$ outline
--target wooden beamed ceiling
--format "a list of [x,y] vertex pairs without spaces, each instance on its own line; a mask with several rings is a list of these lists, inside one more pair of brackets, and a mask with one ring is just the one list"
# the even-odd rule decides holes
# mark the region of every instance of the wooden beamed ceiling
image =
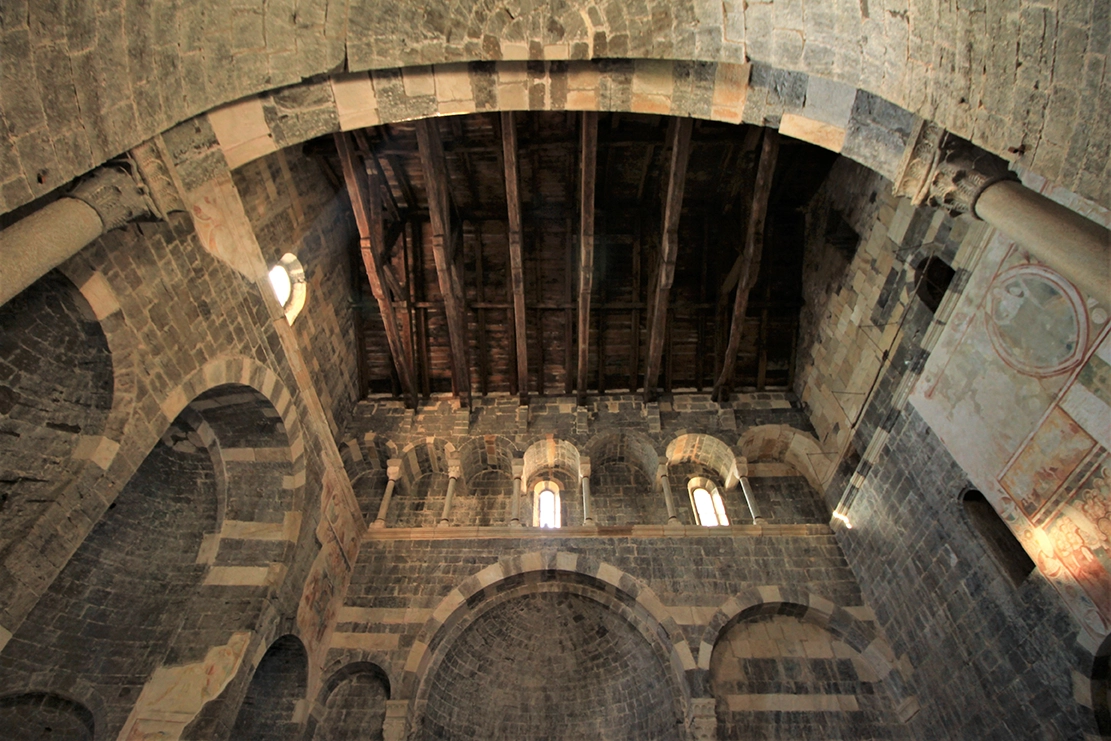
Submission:
[[582,404],[591,394],[636,392],[648,399],[677,389],[712,390],[718,400],[739,389],[783,388],[791,385],[801,294],[805,207],[829,171],[836,155],[760,128],[655,116],[612,113],[533,112],[470,115],[379,126],[308,143],[306,150],[339,161],[360,233],[358,318],[365,392],[392,394],[412,405],[434,393],[453,392],[466,405],[472,394],[509,393],[526,403],[531,395],[575,395]]

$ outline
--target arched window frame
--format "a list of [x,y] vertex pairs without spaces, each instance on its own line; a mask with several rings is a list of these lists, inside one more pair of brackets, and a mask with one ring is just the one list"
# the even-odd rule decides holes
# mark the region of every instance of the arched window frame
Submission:
[[[549,529],[560,529],[562,524],[560,487],[559,483],[553,480],[541,480],[533,488],[532,506],[533,514],[533,527]],[[545,491],[551,491],[554,500],[553,507],[554,522],[548,523],[542,523],[542,499]]]
[[[729,517],[724,504],[724,500],[720,489],[714,480],[704,477],[692,477],[688,482],[688,493],[697,524],[703,527],[722,527],[730,525]],[[705,490],[709,498],[709,506],[713,509],[708,509],[704,503],[700,510],[699,499],[696,495],[697,490]]]
[[[276,299],[281,304],[288,323],[292,325],[305,306],[307,298],[307,283],[303,266],[295,255],[286,252],[270,270],[270,282]],[[289,279],[290,287],[289,294],[283,303],[278,293],[277,284],[273,276],[280,268]]]
[[979,490],[972,487],[963,488],[958,497],[966,524],[975,535],[988,554],[991,561],[1014,588],[1021,586],[1035,569],[1036,565],[1018,539],[984,494]]

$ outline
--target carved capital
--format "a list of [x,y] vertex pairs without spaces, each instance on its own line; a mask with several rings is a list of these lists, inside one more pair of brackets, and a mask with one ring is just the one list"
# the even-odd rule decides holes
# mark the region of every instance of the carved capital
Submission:
[[400,478],[401,472],[401,459],[396,458],[392,458],[387,461],[387,475],[389,480],[396,481]]
[[1006,161],[966,140],[947,132],[935,124],[924,121],[920,126],[913,145],[909,149],[900,174],[896,179],[894,191],[896,195],[910,198],[915,205],[927,205],[945,210],[954,216],[966,213],[975,214],[975,204],[981,193],[993,184],[1005,180],[1017,180],[1017,175],[1010,171]]
[[84,202],[96,211],[101,219],[105,231],[120,227],[132,220],[153,214],[156,210],[147,196],[145,188],[140,181],[131,174],[125,166],[109,165],[96,170],[70,193],[69,197]]

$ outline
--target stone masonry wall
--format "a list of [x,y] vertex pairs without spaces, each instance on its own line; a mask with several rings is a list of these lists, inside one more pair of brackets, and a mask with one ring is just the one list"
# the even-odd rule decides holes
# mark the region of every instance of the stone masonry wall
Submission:
[[[914,266],[927,255],[936,255],[956,270],[941,309],[968,285],[968,268],[986,238],[984,227],[966,217],[955,219],[890,198],[884,180],[855,177],[856,166],[841,161],[810,208],[801,353],[810,345],[810,358],[800,353],[798,387],[825,450],[838,450],[841,464],[831,469],[825,492],[827,504],[849,518],[853,529],[833,528],[863,591],[899,655],[905,654],[914,670],[909,679],[923,707],[909,722],[916,739],[978,738],[1007,739],[1080,738],[1091,722],[1073,696],[1071,673],[1076,665],[1076,628],[1048,582],[1036,571],[1016,588],[1005,577],[961,507],[960,495],[970,482],[944,446],[906,401],[909,386],[922,370],[930,348],[934,314],[914,293]],[[835,210],[861,235],[852,259],[830,239],[826,221]]]
[[[60,9],[52,4],[18,3],[6,8],[0,23],[0,49],[6,80],[0,111],[7,125],[0,149],[0,202],[7,211],[47,192],[176,123],[230,101],[340,69],[348,71],[504,60],[654,59],[767,64],[790,73],[811,74],[877,95],[1009,157],[1017,157],[1041,174],[1105,204],[1108,200],[1106,111],[1111,84],[1104,72],[1111,27],[1105,3],[1095,0],[1049,5],[1032,0],[968,5],[922,0],[906,3],[700,3],[693,0],[656,0],[643,4],[541,4],[534,9],[487,8],[466,2],[384,4],[359,0],[316,0],[291,11],[260,2],[239,4],[158,2],[140,5],[109,1]],[[285,130],[303,125],[277,102],[270,114]]]
[[266,261],[273,266],[287,251],[297,256],[304,268],[308,294],[306,304],[293,326],[310,368],[310,373],[335,434],[344,427],[358,395],[358,364],[352,303],[352,273],[351,256],[357,236],[346,192],[328,179],[322,169],[326,163],[303,156],[295,147],[272,154],[236,169],[232,174]]

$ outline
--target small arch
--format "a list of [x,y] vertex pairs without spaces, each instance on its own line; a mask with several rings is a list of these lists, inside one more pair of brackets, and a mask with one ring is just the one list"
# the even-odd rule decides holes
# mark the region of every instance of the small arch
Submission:
[[[453,444],[439,438],[429,437],[424,441],[407,445],[400,454],[400,476],[390,509],[388,525],[392,527],[430,527],[438,524],[446,496],[450,471],[459,457]],[[457,488],[456,496],[461,499],[465,493]]]
[[787,425],[772,424],[750,427],[740,437],[736,445],[748,462],[777,461],[789,464],[803,477],[820,496],[831,469],[831,456],[820,449],[818,442],[812,435]]
[[27,693],[0,696],[0,728],[10,729],[11,733],[19,733],[18,738],[35,739],[64,739],[68,741],[93,741],[97,738],[95,718],[92,712],[82,704],[59,694],[47,692],[25,692]]
[[1019,587],[1035,569],[1035,563],[1010,528],[980,490],[968,488],[960,494],[960,501],[966,521],[975,532],[993,561],[1013,587]]
[[396,455],[397,448],[395,443],[372,432],[368,432],[361,438],[352,438],[340,444],[340,454],[363,518],[366,523],[374,519],[386,486],[388,460]]
[[947,291],[955,275],[955,270],[938,255],[929,255],[919,260],[914,269],[914,293],[932,313],[936,314]]
[[703,632],[698,651],[698,667],[704,678],[709,669],[714,648],[727,630],[740,621],[763,615],[789,615],[819,625],[860,654],[868,661],[879,681],[883,682],[896,706],[897,712],[913,704],[906,681],[896,664],[895,656],[887,642],[871,627],[828,599],[799,588],[772,585],[750,588],[728,599],[718,608]]
[[627,525],[661,523],[667,521],[667,511],[656,484],[660,458],[653,444],[646,436],[633,432],[599,434],[586,445],[585,451],[591,462],[590,477],[594,519],[600,525]]
[[306,697],[308,676],[308,656],[300,639],[290,633],[275,640],[263,656],[256,667],[237,715],[231,734],[231,738],[288,740],[296,738],[300,728],[297,712],[300,703]]
[[304,738],[313,741],[342,741],[355,737],[372,741],[381,740],[387,702],[391,696],[391,687],[389,677],[379,665],[365,661],[356,661],[344,665],[325,679],[309,719]]
[[678,436],[667,445],[665,457],[669,467],[689,462],[704,466],[716,474],[725,489],[733,488],[739,480],[740,475],[735,455],[728,445],[711,435],[702,433],[687,433]]

